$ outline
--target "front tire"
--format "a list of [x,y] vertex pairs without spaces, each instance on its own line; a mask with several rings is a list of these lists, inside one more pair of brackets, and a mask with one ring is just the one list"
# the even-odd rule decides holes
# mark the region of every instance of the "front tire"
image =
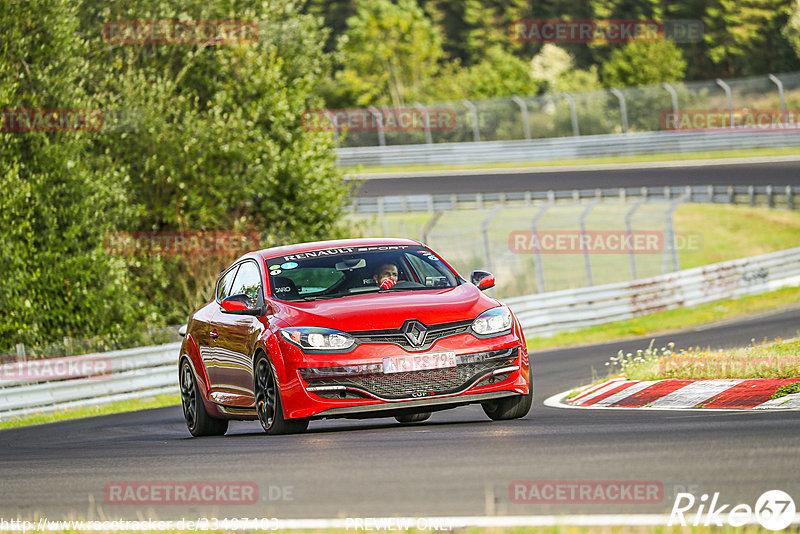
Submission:
[[228,427],[228,420],[213,418],[207,412],[191,367],[185,359],[181,368],[181,378],[180,385],[183,411],[188,430],[194,437],[224,435]]
[[283,412],[279,388],[273,369],[267,357],[261,353],[256,362],[255,369],[255,402],[259,421],[267,434],[272,435],[302,433],[307,429],[309,421],[305,418],[301,419],[285,419]]
[[420,413],[396,415],[395,418],[399,423],[404,424],[415,423],[424,421],[431,417],[432,413],[430,412],[424,412]]
[[495,421],[516,419],[521,418],[528,414],[531,408],[533,399],[533,387],[531,383],[529,387],[529,392],[525,395],[519,395],[482,403],[483,410],[489,418]]

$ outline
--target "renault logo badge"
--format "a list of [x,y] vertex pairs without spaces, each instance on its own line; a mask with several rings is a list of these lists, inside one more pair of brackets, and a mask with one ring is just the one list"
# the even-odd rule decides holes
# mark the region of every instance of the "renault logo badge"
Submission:
[[413,347],[418,347],[424,345],[428,330],[422,323],[416,320],[410,320],[405,323],[402,330],[405,336]]

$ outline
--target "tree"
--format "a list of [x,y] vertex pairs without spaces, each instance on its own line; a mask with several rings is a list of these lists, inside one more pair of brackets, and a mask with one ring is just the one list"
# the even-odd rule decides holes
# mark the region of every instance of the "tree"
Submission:
[[349,91],[356,96],[356,105],[389,104],[400,106],[416,101],[424,95],[426,86],[439,70],[438,60],[442,57],[441,37],[437,29],[414,0],[399,0],[396,5],[389,0],[359,0],[357,14],[348,20],[348,29],[339,41],[339,47],[344,59],[343,69],[336,74],[336,79],[343,87],[343,91]]
[[681,52],[673,42],[669,40],[650,42],[632,42],[613,52],[608,61],[602,65],[602,82],[607,87],[614,87],[648,85],[665,82],[679,81],[683,79],[686,67],[686,63]]
[[[110,256],[103,251],[104,236],[123,227],[130,220],[129,201],[125,186],[129,178],[124,168],[103,153],[94,152],[94,142],[103,132],[73,131],[0,132],[0,246],[4,252],[0,255],[0,308],[4,318],[0,325],[0,349],[6,350],[18,342],[31,346],[67,336],[88,337],[100,334],[122,337],[138,323],[150,319],[151,304],[137,293],[124,258]],[[85,79],[93,67],[86,59],[86,43],[79,37],[77,13],[73,3],[65,0],[28,0],[9,4],[0,13],[0,30],[6,43],[0,52],[0,109],[97,109],[97,101],[86,92]],[[14,129],[14,123],[6,122],[5,130]]]

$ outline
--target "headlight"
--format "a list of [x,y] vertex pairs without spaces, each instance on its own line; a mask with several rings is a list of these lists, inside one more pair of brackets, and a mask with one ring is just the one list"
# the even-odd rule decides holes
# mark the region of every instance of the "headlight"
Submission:
[[512,315],[509,309],[505,306],[500,306],[488,310],[479,315],[474,321],[472,325],[473,331],[479,335],[488,335],[499,334],[510,330],[513,322]]
[[316,327],[288,327],[280,330],[281,335],[288,341],[303,349],[319,350],[340,351],[346,350],[354,345],[355,339],[347,333],[332,329]]

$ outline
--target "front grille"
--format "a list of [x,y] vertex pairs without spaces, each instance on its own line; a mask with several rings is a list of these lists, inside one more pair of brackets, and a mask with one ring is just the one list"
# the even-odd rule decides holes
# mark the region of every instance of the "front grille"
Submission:
[[457,367],[431,370],[385,374],[378,372],[344,375],[339,373],[335,376],[322,377],[325,368],[309,369],[300,369],[301,375],[311,389],[322,386],[351,388],[365,392],[382,399],[393,400],[450,394],[465,390],[486,374],[509,366],[517,362],[518,348],[509,349],[457,356]]
[[424,344],[419,346],[413,346],[401,329],[372,330],[364,331],[350,332],[350,334],[360,342],[365,343],[389,343],[396,344],[411,351],[420,351],[429,349],[436,341],[442,338],[464,333],[469,331],[473,320],[462,321],[426,326],[427,332]]

